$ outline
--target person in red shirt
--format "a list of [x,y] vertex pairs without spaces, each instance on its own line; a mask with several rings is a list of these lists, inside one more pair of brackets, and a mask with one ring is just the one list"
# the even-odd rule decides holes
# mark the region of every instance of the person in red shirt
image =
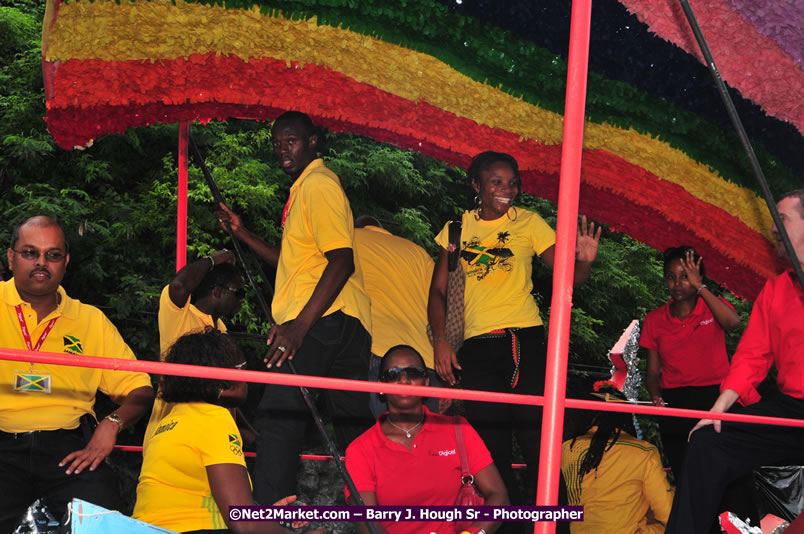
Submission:
[[[705,268],[701,257],[689,245],[667,249],[664,254],[664,273],[671,299],[667,304],[648,313],[643,324],[640,345],[648,350],[646,386],[655,406],[664,406],[666,401],[671,407],[705,410],[712,406],[718,396],[720,383],[728,373],[729,362],[725,346],[725,331],[732,331],[740,326],[740,318],[728,302],[712,293],[703,282]],[[696,422],[692,419],[667,417],[661,419],[660,428],[663,448],[673,473],[678,479],[682,467],[688,434]]]
[[[422,396],[387,394],[388,412],[380,417],[375,425],[353,441],[346,451],[346,466],[364,503],[369,506],[451,506],[455,504],[461,484],[461,462],[458,450],[454,418],[433,413],[424,407]],[[468,464],[478,491],[484,496],[486,505],[508,505],[509,499],[505,486],[488,450],[476,431],[462,417],[459,418]],[[382,359],[379,379],[384,382],[419,385],[430,385],[423,359],[415,349],[406,345],[398,345],[389,349]],[[414,534],[427,533],[450,534],[456,532],[454,523],[442,520],[422,521],[397,521],[390,518],[375,523],[380,534]],[[476,521],[466,531],[491,534],[500,526],[500,522]],[[359,534],[368,534],[368,527],[364,524],[358,524]],[[346,489],[348,503],[357,504]]]
[[[738,401],[745,407],[740,412],[746,414],[804,419],[804,292],[793,270],[789,269],[767,282],[757,298],[746,329],[732,361],[729,373],[721,385],[721,393],[710,410],[716,413],[726,412]],[[732,481],[751,472],[755,467],[790,462],[796,466],[804,462],[804,428],[761,425],[702,419],[691,431],[687,454],[666,533],[706,533],[715,519],[719,501],[727,485]],[[804,188],[783,195],[776,205],[799,262],[804,258]],[[756,388],[765,377],[772,364],[777,367],[780,395],[760,399]],[[785,253],[775,225],[771,230],[777,238],[780,252]]]

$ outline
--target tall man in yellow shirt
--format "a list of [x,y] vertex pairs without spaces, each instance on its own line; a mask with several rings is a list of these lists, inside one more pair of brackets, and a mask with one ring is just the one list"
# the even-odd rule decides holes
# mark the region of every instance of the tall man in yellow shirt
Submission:
[[[276,324],[269,332],[266,366],[278,372],[289,372],[285,361],[291,358],[299,374],[363,380],[367,378],[371,343],[369,301],[364,291],[361,272],[353,254],[354,229],[351,208],[338,178],[316,155],[318,137],[309,116],[298,112],[287,112],[276,120],[272,129],[274,151],[284,172],[294,179],[283,214],[281,248],[269,245],[243,227],[238,217],[223,205],[220,217],[228,220],[235,235],[246,243],[267,263],[277,266],[276,291],[272,304],[272,311]],[[303,399],[297,388],[267,385],[259,407],[255,426],[258,430],[257,459],[253,478],[255,498],[262,504],[274,502],[283,496],[296,493],[298,457],[309,416]],[[342,449],[372,424],[367,393],[329,390],[323,392],[326,408],[333,419],[338,444]]]
[[[149,376],[143,373],[0,360],[0,532],[11,532],[27,508],[36,498],[45,498],[52,513],[60,518],[71,498],[80,498],[112,509],[119,506],[117,482],[111,470],[101,462],[113,449],[120,429],[137,421],[151,404],[153,393]],[[46,216],[28,218],[15,228],[7,254],[13,279],[0,283],[0,347],[117,358],[136,359],[112,324],[100,310],[69,297],[60,285],[70,259],[68,245],[63,231],[57,222]],[[101,421],[93,431],[85,420],[95,418],[93,407],[98,389],[107,394],[121,406]]]

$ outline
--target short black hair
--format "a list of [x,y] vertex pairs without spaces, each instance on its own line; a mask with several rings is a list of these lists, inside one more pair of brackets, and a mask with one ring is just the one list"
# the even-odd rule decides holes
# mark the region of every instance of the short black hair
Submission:
[[63,234],[65,247],[65,252],[69,255],[70,248],[66,233],[62,225],[53,217],[48,215],[40,214],[25,218],[15,226],[12,232],[10,242],[10,248],[14,251],[19,237],[21,227],[29,223],[32,219],[41,218],[41,222],[33,223],[42,228],[51,226],[55,226],[59,228]]
[[802,218],[804,218],[804,188],[800,188],[783,193],[779,198],[777,202],[787,198],[799,198],[799,211]]
[[292,121],[299,122],[302,126],[306,135],[308,136],[318,135],[317,129],[308,115],[302,112],[291,110],[280,115],[274,122],[274,127],[278,124],[284,122],[290,122]]
[[242,279],[242,274],[239,268],[229,263],[222,263],[216,265],[207,273],[193,292],[191,301],[195,303],[210,294],[215,287],[225,287],[237,278]]
[[511,168],[521,191],[521,178],[518,167],[518,163],[514,157],[506,153],[491,151],[485,151],[474,156],[467,170],[467,174],[470,184],[474,182],[480,182],[480,173],[487,170],[492,164],[500,162],[508,164]]
[[[666,276],[670,263],[676,260],[680,260],[686,257],[688,252],[693,252],[693,260],[697,262],[701,258],[694,248],[686,245],[676,247],[672,247],[665,250],[663,254],[664,260],[663,267],[663,271]],[[704,262],[700,261],[700,271],[701,277],[705,277],[705,269]]]
[[373,226],[383,228],[381,223],[376,217],[369,215],[361,215],[355,219],[354,228],[363,228],[367,226]]
[[422,356],[416,349],[411,346],[403,344],[399,344],[388,349],[383,357],[381,362],[380,373],[381,375],[388,367],[387,362],[391,360],[387,357],[395,352],[403,350],[409,351],[415,354],[421,363],[421,367],[425,369],[427,368]]
[[[207,331],[187,334],[178,338],[168,350],[165,362],[172,363],[225,368],[232,369],[243,363],[244,357],[240,349],[229,336],[213,329]],[[163,375],[160,380],[160,397],[166,402],[202,402],[213,403],[217,401],[220,391],[231,387],[231,381],[180,376]]]

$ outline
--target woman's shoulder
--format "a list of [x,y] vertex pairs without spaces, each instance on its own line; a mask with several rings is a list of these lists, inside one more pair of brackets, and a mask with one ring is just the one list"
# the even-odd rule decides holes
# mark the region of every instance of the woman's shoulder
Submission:
[[649,320],[658,320],[666,314],[669,305],[669,301],[654,309],[647,312],[645,319],[646,323]]
[[351,452],[351,454],[362,454],[363,451],[367,450],[371,450],[378,446],[385,437],[380,428],[379,421],[361,434],[356,438],[347,446],[346,452],[347,458]]

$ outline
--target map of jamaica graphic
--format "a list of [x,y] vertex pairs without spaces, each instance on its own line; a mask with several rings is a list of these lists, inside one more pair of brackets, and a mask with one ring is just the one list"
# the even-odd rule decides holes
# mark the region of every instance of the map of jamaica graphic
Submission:
[[478,281],[482,280],[491,273],[498,270],[508,272],[512,270],[514,254],[506,245],[511,237],[509,232],[499,232],[494,247],[487,247],[481,244],[478,237],[474,236],[468,241],[464,241],[460,256],[466,263],[466,276],[476,276]]

